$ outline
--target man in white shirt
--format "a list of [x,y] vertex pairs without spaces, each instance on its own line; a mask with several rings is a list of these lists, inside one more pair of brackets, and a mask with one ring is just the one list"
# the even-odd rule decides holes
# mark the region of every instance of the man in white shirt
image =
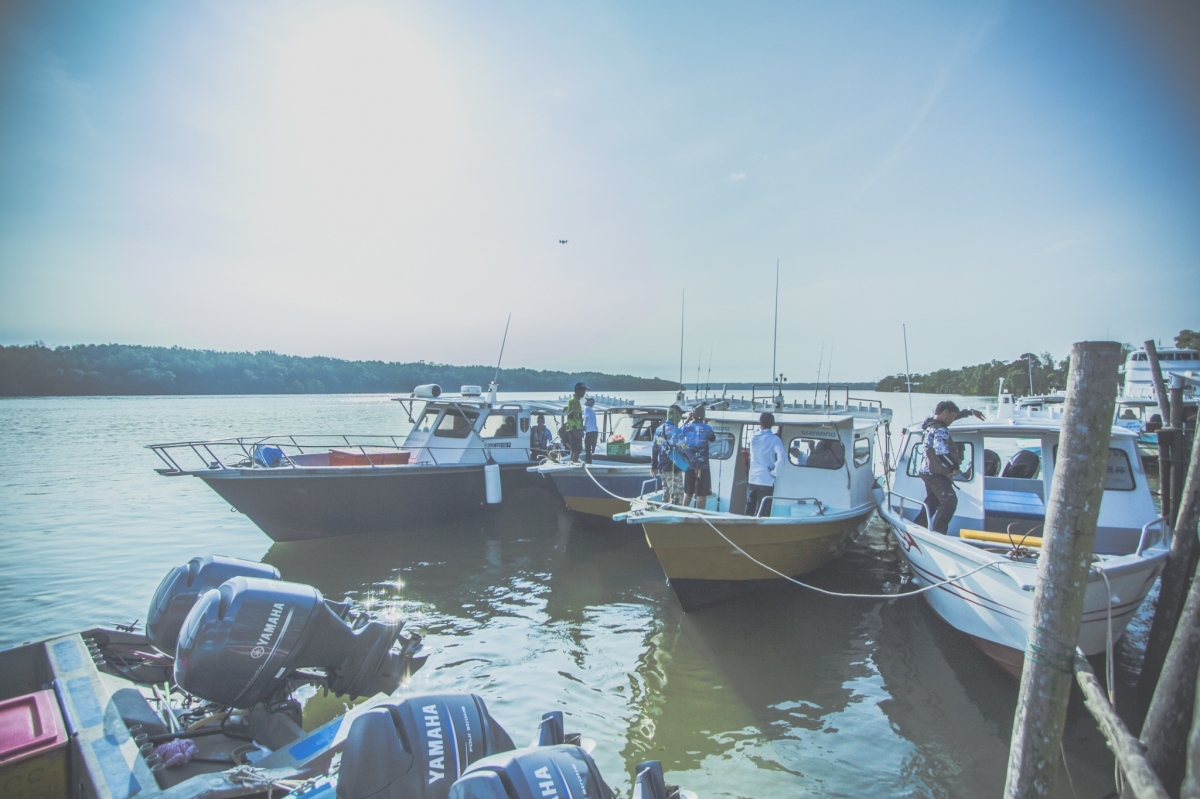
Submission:
[[771,502],[763,500],[773,495],[774,485],[779,470],[785,458],[785,452],[782,442],[772,429],[775,423],[774,415],[766,411],[760,415],[760,429],[754,432],[750,441],[750,460],[748,494],[744,515],[770,516]]
[[598,435],[598,426],[594,398],[588,397],[583,411],[584,427],[584,462],[590,464],[596,447]]

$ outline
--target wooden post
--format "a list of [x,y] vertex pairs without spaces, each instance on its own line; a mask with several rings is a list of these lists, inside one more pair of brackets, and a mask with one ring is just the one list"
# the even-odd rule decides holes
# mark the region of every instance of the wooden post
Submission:
[[[1147,750],[1147,759],[1169,791],[1174,791],[1183,780],[1186,739],[1191,723],[1197,676],[1200,665],[1200,581],[1194,577],[1162,668],[1140,737]],[[1180,511],[1176,537],[1197,538],[1197,519],[1200,515],[1200,436],[1197,435]]]
[[1169,395],[1170,417],[1170,426],[1176,429],[1182,430],[1183,426],[1183,383],[1177,376],[1173,376],[1171,385],[1168,390]]
[[[1187,595],[1189,579],[1194,571],[1193,554],[1200,545],[1194,532],[1196,511],[1200,506],[1200,500],[1196,495],[1200,490],[1200,436],[1196,436],[1193,445],[1186,483],[1180,497],[1178,520],[1180,524],[1172,540],[1170,552],[1161,577],[1159,593],[1138,684],[1138,694],[1142,707],[1148,707],[1153,698]],[[1192,532],[1182,525],[1191,517]],[[1168,512],[1164,505],[1164,516]]]
[[1084,342],[1073,345],[1055,471],[1046,507],[1045,530],[1015,719],[1004,796],[1008,799],[1051,796],[1070,691],[1088,571],[1093,550],[1115,406],[1120,349],[1116,342]]
[[1089,663],[1083,655],[1077,650],[1074,663],[1075,675],[1084,695],[1084,703],[1098,723],[1121,769],[1129,789],[1136,799],[1167,799],[1168,795],[1157,775],[1147,762],[1137,739],[1129,732],[1121,718],[1111,706]]
[[1193,724],[1186,751],[1187,766],[1184,781],[1180,791],[1180,799],[1200,799],[1200,683],[1197,685],[1197,703],[1193,710]]
[[1168,397],[1155,344],[1152,338],[1144,342],[1144,347],[1148,357],[1153,382],[1164,426],[1169,425],[1170,411]]
[[1172,470],[1173,460],[1172,445],[1174,441],[1173,430],[1169,426],[1165,426],[1156,432],[1159,454],[1158,467],[1160,490],[1160,504],[1162,515],[1167,518],[1171,518],[1174,501],[1172,494]]

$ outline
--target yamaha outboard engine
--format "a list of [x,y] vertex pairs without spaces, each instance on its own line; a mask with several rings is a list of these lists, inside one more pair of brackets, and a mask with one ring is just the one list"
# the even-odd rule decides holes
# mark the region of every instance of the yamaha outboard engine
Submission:
[[[228,707],[251,708],[260,702],[269,704],[285,698],[296,681],[323,684],[338,695],[358,696],[392,692],[413,669],[413,656],[419,648],[420,636],[400,637],[400,625],[371,621],[352,628],[344,619],[349,606],[325,601],[320,592],[308,585],[255,578],[235,577],[201,596],[186,618],[178,642],[174,674],[177,685],[196,696]],[[316,668],[324,673],[299,671]],[[400,651],[392,650],[399,640]]]
[[492,756],[474,764],[450,789],[449,799],[540,799],[545,796],[560,799],[613,799],[614,795],[603,779],[591,756],[580,746],[563,744],[528,749]]
[[399,703],[378,706],[357,717],[350,728],[342,755],[337,787],[337,799],[445,799],[452,785],[469,764],[488,756],[514,749],[513,741],[488,712],[484,702],[478,695],[418,695]]
[[251,561],[216,555],[193,558],[186,564],[174,568],[161,582],[152,597],[147,617],[146,632],[152,644],[165,654],[174,655],[180,630],[187,615],[200,596],[236,576],[279,579],[280,573],[275,567]]

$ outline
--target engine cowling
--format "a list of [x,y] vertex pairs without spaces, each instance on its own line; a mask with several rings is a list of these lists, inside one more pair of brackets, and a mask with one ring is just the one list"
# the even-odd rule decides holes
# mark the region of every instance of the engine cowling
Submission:
[[[269,704],[285,698],[293,682],[319,682],[338,695],[359,696],[393,692],[407,675],[415,670],[414,656],[419,648],[419,636],[401,637],[400,625],[371,621],[353,628],[343,619],[348,607],[327,601],[313,586],[259,578],[235,577],[201,596],[185,619],[179,639],[174,673],[177,684],[189,693],[228,707],[249,708],[260,702]],[[318,674],[299,670],[318,669]]]
[[188,614],[200,596],[236,576],[279,579],[280,573],[275,567],[247,560],[217,555],[192,558],[188,563],[176,567],[164,577],[152,597],[147,615],[146,632],[152,644],[161,651],[174,656],[180,630]]

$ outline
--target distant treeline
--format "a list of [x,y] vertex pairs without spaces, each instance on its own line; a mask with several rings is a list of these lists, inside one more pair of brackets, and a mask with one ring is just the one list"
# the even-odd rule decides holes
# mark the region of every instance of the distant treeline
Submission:
[[[349,361],[323,357],[297,357],[268,352],[231,352],[113,344],[62,346],[51,349],[40,345],[0,347],[0,396],[162,395],[410,392],[415,386],[435,382],[451,393],[463,385],[487,386],[495,374],[494,367],[415,362]],[[581,379],[594,391],[652,391],[675,390],[680,386],[671,380],[589,372],[573,373],[524,369],[502,369],[498,380],[503,391],[568,391]]]
[[[927,374],[911,374],[913,392],[981,396],[996,395],[1000,378],[1004,378],[1005,389],[1019,396],[1048,393],[1066,387],[1068,360],[1056,361],[1049,352],[1040,356],[1028,353],[1011,362],[997,361],[954,369],[943,369]],[[907,391],[906,376],[903,373],[883,378],[876,386],[877,392]],[[1032,390],[1029,382],[1032,372]]]

